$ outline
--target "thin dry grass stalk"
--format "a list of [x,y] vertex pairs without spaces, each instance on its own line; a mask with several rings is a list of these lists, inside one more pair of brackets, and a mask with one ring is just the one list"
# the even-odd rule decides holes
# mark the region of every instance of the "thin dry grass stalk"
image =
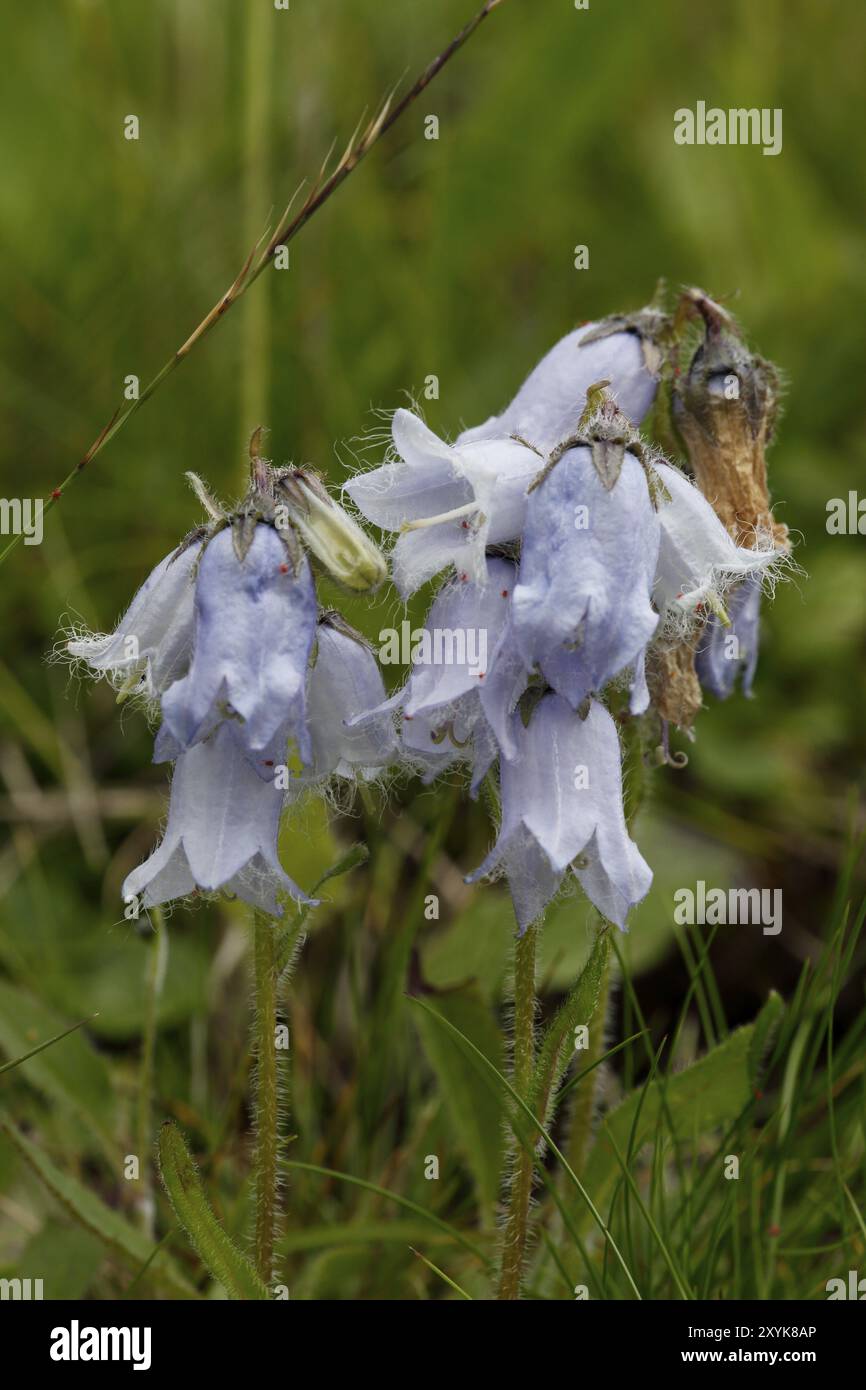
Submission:
[[[181,346],[135,399],[119,407],[69,474],[43,501],[46,512],[57,503],[76,477],[97,457],[133,416],[155,393],[167,378],[257,279],[272,261],[280,248],[287,245],[302,229],[409,107],[413,104],[450,60],[463,46],[486,18],[504,0],[487,0],[484,6],[419,76],[401,100],[393,105],[394,91],[388,96],[378,114],[359,136],[360,122],[336,167],[326,178],[329,153],[302,207],[293,217],[291,210],[303,185],[296,191],[264,251],[259,255],[260,248],[268,236],[267,230],[251,251],[235,280]],[[21,540],[21,533],[11,538],[0,554],[0,565]]]

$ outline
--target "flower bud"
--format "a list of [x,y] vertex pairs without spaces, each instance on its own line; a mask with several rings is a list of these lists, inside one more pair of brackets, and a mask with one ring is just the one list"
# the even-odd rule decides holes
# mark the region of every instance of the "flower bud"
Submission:
[[[275,523],[279,529],[286,530],[291,525],[300,535],[310,550],[336,580],[350,590],[361,592],[377,588],[388,574],[384,557],[358,524],[330,495],[316,474],[308,470],[289,469],[275,475],[274,492],[276,503]],[[281,525],[280,513],[284,508],[286,512],[285,524]]]

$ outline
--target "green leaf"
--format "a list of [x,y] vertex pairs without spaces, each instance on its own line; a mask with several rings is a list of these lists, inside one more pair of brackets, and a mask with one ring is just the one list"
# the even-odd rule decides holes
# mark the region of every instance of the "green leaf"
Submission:
[[[418,1013],[415,1021],[425,1052],[436,1075],[442,1097],[450,1117],[454,1146],[464,1154],[477,1186],[484,1224],[493,1225],[499,1193],[502,1153],[501,1101],[489,1078],[481,1072],[457,1041],[446,1033],[426,1014]],[[474,986],[430,997],[431,1006],[471,1041],[500,1071],[504,1064],[502,1037],[490,1010]]]
[[30,1240],[17,1262],[22,1277],[43,1278],[43,1295],[46,1300],[80,1300],[86,1295],[105,1257],[104,1244],[92,1234],[79,1226],[69,1226],[54,1220],[48,1220],[39,1232]]
[[[65,1174],[30,1140],[7,1121],[0,1122],[2,1130],[24,1160],[68,1213],[115,1254],[139,1268],[150,1259],[153,1247],[151,1242],[97,1196],[75,1179]],[[162,1254],[153,1266],[153,1277],[160,1279],[175,1297],[193,1298],[197,1295],[192,1287]]]
[[754,1023],[754,1034],[749,1051],[749,1077],[752,1090],[757,1090],[761,1084],[767,1060],[776,1042],[785,1012],[785,1002],[775,990],[771,990]]
[[196,1167],[179,1129],[170,1120],[161,1127],[158,1144],[160,1173],[170,1202],[177,1218],[212,1277],[221,1285],[230,1299],[266,1301],[270,1298],[269,1291],[247,1258],[236,1247],[218,1222],[208,1201]]
[[749,1056],[754,1034],[754,1024],[736,1031],[705,1056],[684,1071],[656,1080],[632,1092],[606,1116],[599,1130],[585,1170],[585,1185],[597,1203],[603,1200],[608,1187],[621,1167],[616,1153],[636,1152],[654,1133],[660,1122],[677,1142],[685,1142],[716,1129],[736,1118],[753,1097],[749,1077]]
[[[579,977],[562,1006],[550,1022],[541,1039],[534,1071],[531,1093],[531,1100],[537,1115],[545,1121],[549,1118],[551,1107],[556,1101],[556,1090],[574,1053],[574,1032],[579,1025],[590,1025],[597,1006],[606,971],[609,949],[609,938],[607,930],[599,930],[588,959]],[[599,1026],[599,1034],[603,1026],[603,1021]]]

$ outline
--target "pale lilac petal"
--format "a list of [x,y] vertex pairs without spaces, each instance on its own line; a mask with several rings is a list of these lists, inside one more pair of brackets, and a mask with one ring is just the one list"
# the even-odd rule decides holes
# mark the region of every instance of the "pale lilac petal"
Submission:
[[146,862],[130,874],[122,888],[124,899],[141,893],[146,906],[190,893],[193,888],[230,891],[272,913],[279,912],[276,894],[282,891],[298,901],[311,902],[279,864],[277,846],[283,799],[281,791],[258,777],[226,725],[222,725],[210,738],[193,746],[178,759],[172,781],[168,821],[163,841]]
[[[455,465],[471,483],[475,508],[469,516],[440,523],[434,530],[441,532],[442,539],[437,546],[422,543],[412,561],[414,569],[422,568],[426,578],[430,576],[430,566],[436,557],[439,572],[450,562],[461,578],[465,576],[478,585],[486,583],[486,551],[488,546],[519,540],[525,519],[528,489],[543,465],[543,460],[533,451],[507,438],[467,446],[455,451]],[[411,533],[401,537],[395,550],[395,574],[402,577],[404,595],[412,591],[405,584],[407,550],[420,533]],[[443,541],[451,548],[448,554]]]
[[393,580],[404,597],[451,565],[481,584],[485,578],[485,547],[517,539],[521,534],[528,487],[544,462],[536,453],[506,436],[460,449],[446,444],[410,411],[396,411],[393,423],[394,442],[403,462],[387,465],[350,480],[345,489],[368,518],[389,530],[402,531],[392,553]]
[[[629,836],[622,808],[621,751],[615,724],[605,708],[593,700],[583,721],[559,696],[550,693],[539,702],[527,726],[518,725],[519,755],[514,761],[501,761],[502,824],[495,846],[468,881],[474,881],[502,865],[513,882],[516,909],[521,930],[542,910],[571,864],[581,855],[575,870],[592,902],[622,928],[627,912],[647,891],[652,875]],[[543,862],[531,847],[530,840],[543,855]]]
[[423,630],[423,637],[414,644],[418,655],[407,686],[403,709],[406,714],[451,703],[468,693],[482,690],[508,628],[511,596],[515,577],[515,565],[502,559],[488,559],[485,564],[485,583],[482,588],[470,581],[456,580],[443,588],[433,603]]
[[472,571],[474,561],[473,534],[457,520],[440,523],[428,529],[404,533],[398,539],[391,554],[392,576],[396,588],[403,598],[407,599],[426,582],[452,565],[459,573]]
[[539,918],[558,891],[565,877],[564,871],[553,868],[545,852],[525,827],[519,827],[503,848],[501,864],[506,876],[520,935]]
[[142,894],[144,906],[153,906],[187,896],[195,891],[197,887],[182,846],[175,836],[170,842],[167,836],[149,858],[128,875],[123,885],[122,896],[126,902]]
[[489,670],[484,680],[480,685],[479,696],[482,709],[503,755],[509,758],[517,757],[517,745],[515,741],[515,711],[518,703],[529,683],[530,675],[514,641],[513,629],[510,622],[505,633],[499,643]]
[[429,579],[453,565],[459,577],[465,577],[480,585],[486,581],[486,547],[519,539],[524,523],[528,487],[542,467],[538,456],[508,440],[499,440],[493,449],[489,445],[463,450],[460,462],[472,484],[472,495],[477,505],[469,516],[442,520],[433,526],[403,532],[392,551],[392,571],[395,585],[406,599]]
[[68,642],[69,655],[85,660],[95,672],[129,676],[141,670],[144,692],[153,697],[186,670],[192,647],[194,620],[194,571],[201,549],[200,542],[195,542],[180,552],[175,551],[161,561],[145,581],[113,634]]
[[312,755],[305,714],[306,671],[318,618],[313,576],[306,558],[296,576],[275,529],[263,524],[256,527],[255,536],[243,562],[238,561],[229,528],[218,533],[207,546],[201,561],[196,587],[196,629],[193,656],[188,675],[170,687],[163,699],[164,731],[157,751],[169,757],[177,747],[188,748],[211,732],[222,719],[230,719],[236,736],[250,755],[279,756],[288,738],[294,739],[305,762]]
[[468,765],[470,772],[470,792],[474,797],[481,782],[499,754],[495,735],[483,715],[477,693],[470,693],[452,707],[441,707],[412,716],[404,716],[401,722],[400,748],[407,765],[421,773],[424,781],[429,783],[449,769],[460,764]]
[[726,628],[715,615],[711,617],[702,636],[696,659],[696,670],[702,686],[721,699],[727,698],[732,694],[740,675],[742,691],[747,696],[751,694],[759,653],[760,612],[762,594],[760,583],[753,578],[743,582],[727,596],[726,603],[731,626]]
[[522,823],[544,849],[553,867],[564,871],[588,843],[601,819],[610,814],[605,799],[612,797],[615,804],[621,804],[620,774],[621,754],[618,736],[611,716],[601,704],[592,700],[586,719],[581,719],[558,696],[550,695],[540,701],[525,732],[519,759],[502,767],[503,831],[511,824]]
[[471,759],[470,794],[475,798],[483,780],[494,764],[500,752],[497,740],[493,730],[485,718],[479,713],[475,716],[469,711],[462,710],[455,721],[455,731],[458,738],[462,741],[471,735],[472,754]]
[[466,749],[458,747],[442,726],[441,711],[412,716],[403,716],[400,729],[401,750],[408,763],[423,772],[425,781],[431,781],[449,768],[468,757]]
[[197,883],[204,889],[215,889],[225,883],[267,845],[270,856],[275,857],[282,799],[276,789],[256,776],[226,728],[222,727],[209,739],[193,747],[178,760],[173,780],[170,814],[174,813],[191,870]]
[[626,920],[630,909],[645,897],[651,886],[653,874],[634,842],[629,838],[623,821],[622,833],[600,827],[580,857],[580,861],[574,871],[586,895],[602,915],[621,929],[626,931]]
[[344,489],[369,521],[387,530],[399,530],[404,522],[440,514],[469,502],[472,497],[471,486],[455,471],[453,449],[439,438],[412,412],[402,409],[395,412],[392,423],[393,440],[401,461],[358,474],[347,482]]
[[[335,772],[349,778],[356,771],[368,772],[386,765],[396,751],[396,739],[391,712],[386,707],[386,692],[375,656],[366,644],[323,621],[318,627],[316,663],[310,675],[308,697],[309,719],[313,750],[312,776],[323,777]],[[363,723],[351,724],[366,711],[374,712]]]
[[581,341],[599,325],[587,324],[570,333],[552,348],[534,369],[509,405],[497,416],[490,417],[483,425],[464,431],[458,438],[457,445],[514,434],[546,455],[556,446],[575,432],[585,406],[587,389],[601,380],[611,381],[610,392],[620,409],[635,425],[639,425],[651,407],[657,389],[657,379],[646,367],[642,345],[636,333],[618,332],[583,345]]
[[527,668],[539,667],[551,685],[576,708],[590,692],[597,691],[622,670],[636,663],[655,630],[659,619],[649,600],[658,554],[659,528],[642,464],[626,451],[619,478],[610,490],[606,489],[593,465],[589,447],[569,449],[529,498],[519,578],[513,598],[513,621],[518,646]]
[[642,649],[636,660],[631,681],[629,688],[630,694],[629,710],[632,715],[638,715],[646,712],[650,703],[650,694],[646,677],[646,649]]
[[236,875],[223,886],[223,891],[236,896],[247,903],[272,917],[282,917],[284,909],[281,900],[287,894],[295,901],[308,906],[318,906],[319,900],[309,898],[282,869],[277,860],[258,853]]
[[528,489],[543,467],[545,460],[539,453],[507,437],[496,438],[456,448],[456,467],[471,483],[474,497],[478,506],[479,516],[475,523],[476,534],[482,534],[484,544],[494,545],[519,539],[523,530]]
[[679,469],[657,462],[654,467],[670,499],[661,498],[658,515],[661,531],[661,541],[654,587],[655,601],[661,613],[674,605],[691,612],[716,591],[723,592],[733,579],[760,574],[779,562],[779,554],[770,544],[758,550],[737,546],[707,500],[693,483]]
[[485,584],[478,586],[470,580],[454,580],[442,589],[433,604],[423,629],[412,631],[414,665],[404,688],[350,722],[360,726],[401,709],[401,747],[404,758],[431,777],[460,761],[472,765],[471,789],[473,793],[501,750],[509,756],[515,748],[511,732],[515,706],[528,680],[515,646],[510,623],[511,598],[516,574],[514,563],[498,558],[485,559]]
[[403,713],[402,748],[408,759],[436,772],[460,760],[473,763],[472,786],[473,792],[501,750],[510,755],[514,747],[510,731],[514,708],[528,680],[515,647],[510,624],[511,597],[516,573],[514,563],[498,558],[485,559],[485,584],[479,586],[470,580],[456,580],[443,587],[431,608],[424,629],[412,633],[414,664],[405,687],[372,712],[373,716],[399,707]]

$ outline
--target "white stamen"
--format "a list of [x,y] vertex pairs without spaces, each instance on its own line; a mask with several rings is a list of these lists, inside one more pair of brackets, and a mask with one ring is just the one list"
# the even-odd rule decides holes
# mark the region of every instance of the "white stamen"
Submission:
[[410,521],[403,522],[400,529],[402,533],[428,528],[441,523],[473,514],[479,510],[477,501],[473,501],[457,508],[434,516],[421,518]]

